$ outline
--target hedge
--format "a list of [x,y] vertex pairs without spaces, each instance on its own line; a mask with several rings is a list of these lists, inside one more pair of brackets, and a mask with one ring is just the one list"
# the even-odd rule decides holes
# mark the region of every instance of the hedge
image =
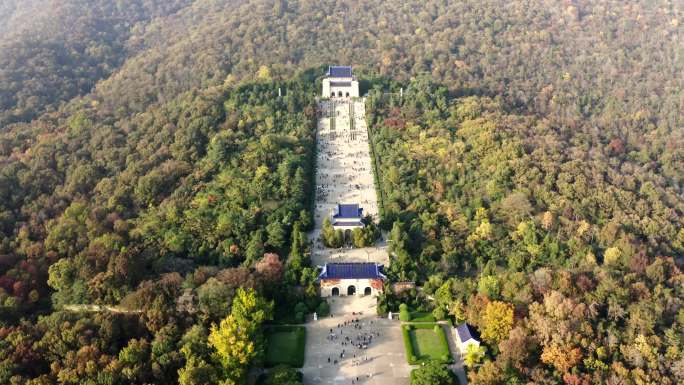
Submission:
[[[453,362],[453,359],[450,352],[446,335],[442,327],[436,323],[423,323],[419,324],[408,324],[402,325],[402,333],[406,354],[407,362],[412,365],[420,364],[427,361],[432,360],[445,364],[449,364]],[[436,355],[432,355],[424,354],[418,357],[417,349],[412,342],[411,336],[411,332],[420,329],[428,329],[437,335],[440,346],[440,354]]]

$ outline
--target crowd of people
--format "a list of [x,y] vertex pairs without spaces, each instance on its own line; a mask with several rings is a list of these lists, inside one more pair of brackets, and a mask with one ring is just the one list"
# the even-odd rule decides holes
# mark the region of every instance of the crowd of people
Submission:
[[369,192],[374,193],[374,184],[371,172],[371,162],[370,155],[367,145],[368,136],[365,130],[355,130],[356,126],[365,127],[365,123],[350,125],[350,115],[348,109],[335,107],[336,103],[330,102],[326,105],[322,105],[320,116],[327,116],[338,121],[336,125],[331,121],[329,126],[323,125],[319,127],[317,148],[318,148],[316,199],[316,220],[320,225],[325,215],[330,214],[330,209],[340,202],[351,202],[358,203],[371,215],[377,212],[377,203],[375,199],[369,198]]
[[[344,365],[349,362],[354,366],[359,366],[373,360],[364,351],[369,348],[375,338],[380,337],[380,331],[374,328],[374,324],[372,320],[359,320],[359,318],[352,318],[339,323],[336,328],[330,328],[326,338],[328,342],[339,344],[340,348],[338,355],[328,356],[327,363],[334,366]],[[352,385],[358,384],[361,379],[360,377],[356,377],[351,380]],[[371,378],[373,374],[372,370],[369,370],[365,378]]]

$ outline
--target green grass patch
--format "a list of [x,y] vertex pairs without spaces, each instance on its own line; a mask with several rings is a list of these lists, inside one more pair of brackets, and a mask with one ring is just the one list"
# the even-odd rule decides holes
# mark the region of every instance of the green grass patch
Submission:
[[423,324],[410,324],[402,325],[402,331],[406,354],[408,363],[413,365],[432,360],[445,364],[453,362],[449,349],[445,332],[439,324],[433,323],[425,323]]
[[266,352],[265,367],[272,367],[281,364],[285,364],[295,368],[302,368],[304,361],[306,338],[306,329],[301,326],[272,326],[265,329],[266,343]]

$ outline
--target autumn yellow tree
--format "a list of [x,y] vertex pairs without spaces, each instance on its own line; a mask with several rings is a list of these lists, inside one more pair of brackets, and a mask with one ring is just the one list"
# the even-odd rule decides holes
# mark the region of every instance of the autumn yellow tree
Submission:
[[579,348],[563,347],[554,344],[549,346],[544,347],[541,355],[541,359],[544,363],[552,365],[562,373],[566,373],[580,362],[582,355]]
[[269,67],[265,65],[262,65],[258,70],[256,75],[257,79],[267,81],[271,79],[271,73]]
[[479,364],[482,360],[486,352],[486,348],[483,346],[479,346],[474,344],[470,344],[466,346],[466,351],[463,358],[465,364],[468,368],[472,368]]
[[493,301],[486,305],[482,320],[482,338],[488,343],[495,345],[508,337],[509,333],[512,328],[514,319],[513,305],[499,301]]
[[264,321],[271,318],[273,304],[261,297],[252,289],[245,289],[239,288],[233,301],[230,315],[221,321],[219,325],[212,325],[211,332],[208,338],[209,343],[215,350],[215,357],[224,369],[225,384],[239,383],[244,376],[252,360],[263,352],[263,339],[260,333],[260,327]]

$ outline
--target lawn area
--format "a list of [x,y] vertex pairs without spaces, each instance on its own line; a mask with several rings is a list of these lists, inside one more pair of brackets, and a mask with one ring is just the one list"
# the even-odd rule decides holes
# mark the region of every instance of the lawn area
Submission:
[[419,324],[408,324],[402,325],[402,331],[406,352],[407,359],[410,364],[417,364],[429,360],[435,360],[442,363],[452,363],[452,358],[448,346],[445,333],[442,327],[435,323],[428,324],[423,323]]
[[305,350],[306,336],[306,331],[304,327],[298,326],[271,326],[266,329],[265,333],[267,346],[265,364],[268,368],[280,364],[285,364],[299,369],[303,366]]

